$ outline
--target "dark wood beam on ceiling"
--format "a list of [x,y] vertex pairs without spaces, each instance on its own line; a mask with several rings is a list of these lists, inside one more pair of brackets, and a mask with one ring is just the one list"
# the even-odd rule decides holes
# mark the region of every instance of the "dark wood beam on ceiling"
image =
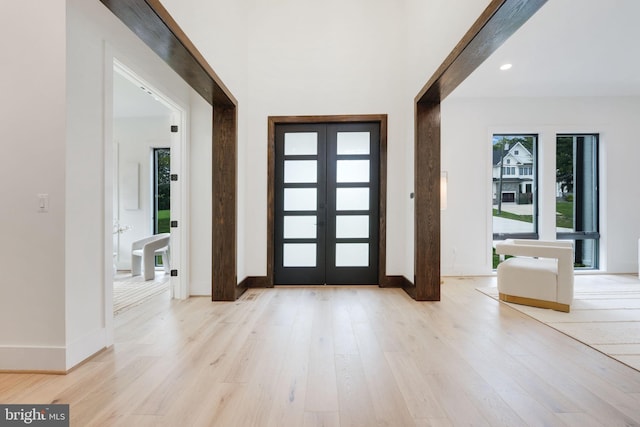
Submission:
[[115,15],[211,105],[236,106],[237,102],[221,80],[168,12],[158,0],[99,0]]
[[441,102],[485,60],[545,4],[547,0],[493,0],[487,7],[417,95],[416,101]]
[[425,300],[436,301],[440,300],[440,238],[440,178],[441,128],[440,103],[483,62],[533,15],[547,0],[493,0],[460,41],[415,98],[415,159],[414,184],[415,188],[414,283],[404,285],[405,291],[415,299],[419,301]]

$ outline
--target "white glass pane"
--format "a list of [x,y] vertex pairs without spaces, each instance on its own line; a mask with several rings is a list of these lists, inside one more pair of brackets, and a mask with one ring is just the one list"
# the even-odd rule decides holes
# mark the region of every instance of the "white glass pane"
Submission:
[[284,238],[316,238],[317,234],[316,230],[317,226],[317,216],[284,216]]
[[337,182],[343,183],[348,182],[369,182],[369,160],[337,160]]
[[317,188],[284,188],[284,211],[313,211],[317,210]]
[[317,155],[317,133],[313,132],[307,133],[285,133],[284,138],[284,147],[285,155]]
[[338,243],[336,246],[336,267],[365,267],[369,265],[369,245],[365,243]]
[[337,132],[337,155],[360,154],[370,154],[370,132]]
[[316,244],[310,243],[303,244],[283,244],[283,267],[316,267]]
[[317,160],[288,160],[284,162],[284,183],[317,183]]
[[336,191],[336,207],[338,211],[347,210],[369,210],[369,188],[338,188]]
[[338,215],[336,218],[336,238],[369,238],[369,215]]

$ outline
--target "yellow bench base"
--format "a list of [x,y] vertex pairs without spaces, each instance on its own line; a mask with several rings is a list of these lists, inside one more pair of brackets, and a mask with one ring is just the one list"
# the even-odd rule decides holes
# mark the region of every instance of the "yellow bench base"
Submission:
[[541,308],[550,309],[557,311],[569,313],[570,311],[570,305],[553,302],[549,301],[530,298],[514,296],[506,294],[499,293],[499,299],[506,302],[530,306]]

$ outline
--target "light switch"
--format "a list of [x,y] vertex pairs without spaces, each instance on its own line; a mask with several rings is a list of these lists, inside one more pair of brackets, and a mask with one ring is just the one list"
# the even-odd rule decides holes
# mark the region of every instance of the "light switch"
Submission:
[[48,212],[49,208],[49,195],[47,194],[38,194],[37,197],[38,199],[38,203],[37,212],[42,213]]

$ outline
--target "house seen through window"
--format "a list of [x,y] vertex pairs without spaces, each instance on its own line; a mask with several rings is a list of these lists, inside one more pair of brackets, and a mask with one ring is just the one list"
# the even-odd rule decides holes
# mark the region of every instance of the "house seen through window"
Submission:
[[[493,241],[511,238],[525,238],[538,239],[537,216],[536,153],[537,135],[531,134],[516,135],[498,134],[493,136],[492,143],[493,163],[492,182],[493,214]],[[494,255],[493,262],[493,267],[497,267],[498,257]]]
[[[556,138],[556,178],[555,189],[551,188],[544,191],[555,191],[555,218],[545,218],[556,223],[556,240],[574,240],[575,256],[574,265],[576,269],[598,269],[599,240],[598,143],[598,134],[558,134]],[[530,134],[516,135],[499,134],[493,136],[492,144],[493,158],[492,187],[493,209],[493,241],[511,238],[528,239],[538,239],[537,178],[537,135]],[[500,261],[494,253],[493,265],[494,269]]]

